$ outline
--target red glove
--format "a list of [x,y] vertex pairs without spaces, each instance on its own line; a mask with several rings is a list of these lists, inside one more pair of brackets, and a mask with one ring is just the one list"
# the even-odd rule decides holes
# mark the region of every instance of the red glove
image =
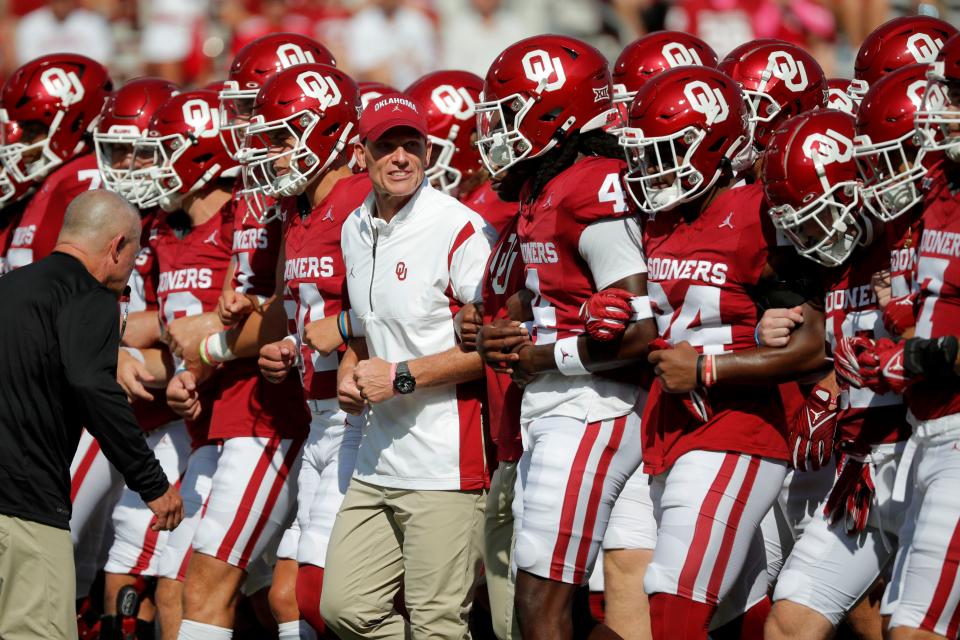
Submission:
[[636,295],[623,289],[611,288],[594,293],[580,308],[580,316],[590,337],[599,341],[611,341],[623,335],[633,313],[630,301]]
[[891,298],[882,313],[882,319],[884,326],[889,334],[896,336],[902,336],[907,329],[914,327],[916,323],[915,308],[915,302],[918,294],[915,293],[904,296]]
[[877,376],[875,371],[877,364],[869,355],[861,360],[862,355],[871,353],[874,345],[871,339],[861,336],[839,338],[833,351],[835,369],[837,376],[851,386],[857,388],[862,388],[866,386],[865,377]]
[[[865,379],[866,386],[878,393],[886,393],[892,391],[896,393],[903,393],[910,381],[904,369],[904,348],[907,341],[894,342],[887,338],[882,338],[875,343],[872,357],[876,358],[876,375]],[[871,357],[865,352],[861,357],[865,359]]]
[[842,520],[848,534],[855,534],[863,531],[868,521],[869,512],[875,490],[869,465],[847,457],[840,474],[828,498],[824,513],[830,520],[832,525]]
[[[689,413],[700,422],[704,423],[713,418],[713,412],[706,389],[701,387],[692,391],[685,395],[680,396],[681,402]],[[648,351],[652,352],[662,349],[673,349],[672,345],[660,336],[648,344]]]
[[832,460],[833,448],[838,416],[837,399],[825,388],[820,385],[816,385],[790,424],[788,436],[788,444],[793,465],[798,471],[817,470],[828,464]]

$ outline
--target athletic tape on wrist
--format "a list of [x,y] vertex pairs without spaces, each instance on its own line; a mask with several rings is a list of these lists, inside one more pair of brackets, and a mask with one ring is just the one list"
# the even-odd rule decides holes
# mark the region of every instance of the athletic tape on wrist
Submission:
[[227,342],[227,331],[222,331],[205,337],[202,345],[201,354],[205,352],[210,361],[214,362],[224,362],[236,359],[236,356],[230,349]]
[[650,303],[650,300],[648,296],[637,296],[630,299],[630,306],[633,312],[630,319],[633,322],[654,317]]
[[557,368],[560,373],[566,376],[589,375],[590,373],[584,366],[580,357],[578,345],[578,340],[576,336],[573,336],[556,341],[554,348],[554,357]]

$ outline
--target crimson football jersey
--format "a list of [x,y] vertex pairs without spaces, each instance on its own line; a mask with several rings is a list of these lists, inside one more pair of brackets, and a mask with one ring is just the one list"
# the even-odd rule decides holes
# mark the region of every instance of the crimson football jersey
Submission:
[[[506,304],[509,298],[524,287],[524,265],[520,252],[517,231],[518,218],[515,214],[513,218],[497,232],[501,233],[488,261],[487,274],[482,286],[483,324],[489,324],[496,320],[508,318]],[[523,391],[512,382],[510,375],[496,372],[490,367],[484,367],[486,382],[486,408],[488,419],[489,434],[497,449],[497,460],[504,462],[518,462],[523,451],[520,433],[521,403]]]
[[[948,335],[960,336],[960,217],[956,214],[960,206],[960,175],[939,173],[925,198],[922,219],[923,228],[918,247],[917,280],[919,287],[917,306],[918,311],[915,336],[922,338],[935,338]],[[955,375],[919,382],[909,388],[906,395],[910,412],[919,420],[930,420],[960,412],[960,380]]]
[[[346,273],[340,244],[342,224],[361,204],[370,191],[371,183],[366,172],[341,178],[323,200],[307,215],[301,217],[293,207],[289,207],[286,219],[284,276],[285,284],[285,304],[290,334],[302,337],[305,324],[339,313],[346,297]],[[301,349],[302,363],[301,376],[307,399],[323,400],[336,398],[336,373],[340,356],[338,351],[325,357],[305,345]]]
[[[864,336],[872,339],[889,338],[882,319],[882,315],[872,283],[872,274],[887,268],[890,255],[890,244],[885,235],[902,236],[892,223],[870,246],[859,248],[845,264],[827,272],[827,291],[825,301],[826,339],[833,352],[840,337]],[[839,436],[838,441],[843,450],[861,454],[867,453],[870,445],[896,442],[910,437],[910,428],[906,420],[906,411],[901,393],[876,394],[868,388],[858,389],[845,387],[840,394],[838,405],[841,410],[838,417]]]
[[[130,287],[128,312],[158,311],[159,307],[156,292],[159,276],[158,265],[152,243],[159,230],[160,223],[163,217],[160,209],[154,208],[141,215],[141,247],[128,283]],[[155,399],[151,401],[136,399],[131,403],[138,424],[144,432],[149,432],[179,418],[167,404],[163,390],[154,390],[153,394]]]
[[280,217],[276,217],[265,224],[261,223],[248,209],[247,201],[236,193],[242,186],[242,182],[239,178],[234,190],[234,204],[235,210],[233,240],[232,246],[236,264],[232,286],[238,292],[266,299],[275,293],[277,264],[279,260],[282,242],[283,223]]
[[[213,405],[209,433],[210,438],[223,439],[238,437],[259,437],[304,438],[309,430],[309,414],[304,399],[303,388],[293,376],[278,384],[270,383],[261,376],[256,358],[244,358],[224,363],[220,372],[220,382]],[[232,253],[235,266],[232,286],[237,292],[265,299],[273,295],[276,288],[276,272],[281,250],[283,221],[278,217],[262,225],[248,210],[247,200],[237,196],[237,190],[241,185],[238,179],[232,200],[233,214]]]
[[[189,228],[189,220],[183,211],[165,215],[152,242],[159,275],[157,292],[160,321],[163,327],[178,318],[216,311],[226,277],[230,259],[233,224],[233,205],[229,201],[210,219],[195,227]],[[201,416],[195,421],[188,421],[187,426],[194,448],[207,443],[213,403],[220,376],[214,376],[203,384],[200,390]]]
[[[663,212],[645,223],[644,239],[648,268],[648,292],[660,335],[673,345],[685,341],[702,353],[719,354],[756,348],[754,331],[760,318],[755,296],[765,268],[778,244],[774,226],[765,210],[762,185],[753,184],[734,187],[719,195],[696,219],[686,222],[679,213]],[[732,451],[783,460],[788,459],[785,435],[785,417],[778,386],[746,386],[719,384],[708,391],[714,415],[705,423],[696,422],[681,402],[681,395],[665,393],[658,379],[652,385],[643,420],[644,470],[652,475],[666,471],[680,455],[693,450]]]
[[915,215],[913,210],[905,213],[899,218],[893,221],[895,231],[887,235],[889,239],[888,243],[890,260],[889,264],[891,287],[891,296],[896,297],[902,297],[916,292],[919,285],[916,281],[917,255],[917,245],[922,234],[922,211],[917,211]]
[[75,197],[84,191],[100,188],[101,179],[95,155],[91,153],[79,156],[53,171],[44,181],[40,189],[32,196],[14,233],[7,255],[8,268],[15,269],[37,261],[51,254],[63,224],[66,208]]
[[[637,220],[623,190],[621,180],[626,163],[618,159],[585,156],[551,179],[533,202],[522,204],[517,229],[525,272],[525,288],[534,294],[532,304],[533,328],[531,337],[536,344],[552,344],[558,340],[583,334],[584,326],[578,310],[593,293],[626,277],[646,271]],[[622,416],[633,410],[640,393],[640,386],[597,376],[566,376],[558,372],[549,372],[540,375],[524,388],[522,418],[524,422],[547,416],[566,416],[592,422]]]
[[491,181],[487,180],[482,183],[475,189],[460,199],[464,204],[481,215],[485,221],[495,229],[498,237],[503,233],[505,227],[514,222],[520,204],[504,202],[494,190]]

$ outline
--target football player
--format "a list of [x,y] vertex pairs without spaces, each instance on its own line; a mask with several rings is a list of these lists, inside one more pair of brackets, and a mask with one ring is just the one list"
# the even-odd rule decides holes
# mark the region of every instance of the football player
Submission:
[[957,375],[957,338],[960,334],[956,310],[960,282],[957,276],[957,192],[960,139],[957,135],[960,110],[960,37],[954,36],[946,42],[928,72],[923,101],[914,119],[923,151],[944,151],[942,170],[934,173],[923,202],[922,233],[918,246],[917,280],[919,287],[915,336],[899,342],[879,341],[868,345],[850,341],[851,360],[836,359],[837,373],[874,390],[906,391],[909,421],[913,427],[893,488],[893,498],[907,505],[892,577],[884,598],[884,611],[891,614],[889,636],[895,640],[923,638],[954,638],[960,630],[960,592],[957,571],[960,530],[960,512],[953,497],[960,472],[957,456],[957,413],[960,409],[960,380]]
[[[228,275],[233,227],[233,212],[230,183],[222,179],[223,172],[234,166],[219,137],[219,118],[217,94],[209,90],[184,92],[167,99],[152,116],[147,131],[134,144],[131,175],[133,200],[142,210],[159,205],[166,213],[151,241],[159,275],[157,290],[160,320],[165,338],[178,368],[189,366],[196,370],[194,351],[170,336],[174,323],[196,322],[206,324],[216,319],[216,306]],[[176,639],[182,615],[182,581],[188,565],[193,537],[208,499],[222,444],[209,436],[210,423],[218,391],[216,379],[185,385],[181,377],[173,377],[167,389],[168,402],[185,419],[192,450],[180,486],[185,498],[185,521],[169,537],[158,563],[157,607],[162,636],[166,640]],[[140,349],[148,363],[156,360],[153,349]],[[190,395],[191,390],[202,395],[198,401]],[[157,379],[164,381],[171,375],[167,372]]]
[[[322,635],[326,630],[319,609],[327,545],[332,524],[352,473],[363,419],[340,410],[336,397],[336,373],[341,354],[312,351],[304,327],[327,316],[346,324],[346,315],[341,316],[345,272],[340,251],[340,225],[371,190],[366,174],[354,174],[349,166],[349,143],[356,134],[360,92],[350,77],[328,65],[300,65],[280,73],[267,82],[255,102],[244,159],[246,193],[279,200],[283,209],[284,263],[283,276],[276,284],[276,296],[287,310],[285,327],[277,332],[265,317],[252,348],[259,349],[261,370],[269,381],[281,384],[296,366],[313,416],[298,480],[298,506],[295,524],[284,533],[277,554],[279,561],[270,598],[276,599],[278,590],[294,591],[301,617]],[[299,638],[298,625],[278,618],[287,637]],[[236,349],[249,349],[238,336]],[[297,196],[303,197],[304,206],[297,206]]]
[[[151,118],[159,106],[179,90],[175,85],[159,78],[140,78],[126,84],[109,97],[93,131],[95,150],[103,185],[122,194],[128,186],[134,143],[146,131]],[[112,514],[114,536],[105,568],[104,616],[101,621],[101,633],[109,637],[117,630],[117,597],[124,586],[141,584],[139,577],[156,577],[159,558],[169,534],[150,531],[152,514],[136,493],[124,489]],[[119,355],[118,378],[131,400],[138,423],[147,435],[147,440],[172,483],[177,482],[185,469],[190,449],[190,441],[183,423],[168,407],[161,393],[152,394],[143,384],[152,378],[141,351],[128,345]],[[158,222],[159,209],[151,208],[141,212],[142,229],[141,248],[130,281],[130,301],[125,305],[126,327],[148,325],[132,332],[142,346],[159,347],[156,259],[149,242]],[[153,624],[152,598],[145,598],[138,611],[137,632],[139,638],[149,637]],[[129,335],[125,329],[123,340]]]
[[[749,108],[741,89],[727,76],[709,68],[683,67],[660,74],[640,89],[631,106],[629,124],[619,135],[631,169],[624,179],[639,208],[655,216],[644,225],[651,302],[663,341],[649,357],[657,375],[643,420],[644,469],[653,475],[651,490],[658,522],[657,546],[644,580],[650,603],[654,638],[703,637],[719,602],[730,592],[751,550],[757,551],[759,523],[772,506],[786,473],[785,417],[775,383],[794,379],[823,365],[822,328],[811,322],[791,342],[792,354],[756,348],[753,335],[757,320],[757,305],[781,272],[787,275],[772,223],[764,212],[761,186],[735,183],[734,161],[750,141],[748,124]],[[823,317],[807,304],[810,315]],[[802,291],[789,294],[803,301]]]
[[7,256],[9,269],[24,266],[49,254],[60,230],[66,205],[80,192],[100,187],[100,176],[90,142],[90,130],[113,86],[106,68],[98,62],[77,54],[54,54],[43,56],[20,67],[5,82],[1,95],[0,128],[0,161],[15,183],[43,183],[31,199],[15,232]]
[[[529,339],[524,329],[503,320],[484,326],[478,345],[488,361],[525,384],[520,416],[525,433],[514,507],[516,534],[513,563],[516,568],[516,606],[524,638],[567,638],[573,636],[571,605],[576,588],[585,585],[594,564],[614,501],[639,464],[638,417],[635,407],[643,394],[636,382],[600,377],[594,373],[640,360],[654,334],[646,292],[646,271],[636,219],[619,181],[624,167],[613,137],[601,130],[612,114],[611,81],[606,60],[594,48],[576,39],[558,36],[537,36],[513,44],[498,57],[485,77],[483,101],[477,105],[479,145],[484,164],[497,181],[499,195],[521,203],[517,237],[524,266],[528,305],[524,315],[533,318]],[[584,335],[579,308],[596,291],[610,288],[629,290],[638,320],[623,337],[606,343]]]
[[[903,513],[902,505],[891,499],[892,482],[909,430],[901,395],[854,388],[836,380],[831,372],[814,387],[804,406],[791,420],[789,441],[792,465],[799,471],[826,469],[834,476],[834,449],[844,454],[842,472],[827,498],[817,505],[779,575],[765,636],[771,638],[826,638],[877,580],[892,556]],[[764,155],[763,184],[774,222],[804,255],[825,267],[821,275],[825,291],[826,336],[835,359],[843,357],[844,339],[858,336],[887,337],[873,284],[874,274],[889,265],[889,245],[904,234],[896,225],[881,226],[866,220],[853,150],[856,131],[863,131],[862,123],[887,115],[900,115],[900,128],[912,124],[912,113],[900,114],[904,101],[909,105],[908,79],[917,77],[916,70],[907,68],[876,83],[861,103],[856,129],[853,116],[833,110],[818,110],[791,119],[775,133]],[[898,88],[900,101],[893,98]]]

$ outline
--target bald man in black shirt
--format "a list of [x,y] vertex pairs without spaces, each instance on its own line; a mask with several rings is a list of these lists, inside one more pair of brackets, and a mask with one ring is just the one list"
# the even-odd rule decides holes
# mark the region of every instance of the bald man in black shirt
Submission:
[[76,638],[73,555],[69,530],[70,509],[70,464],[84,426],[95,436],[107,458],[156,515],[155,530],[170,530],[178,525],[184,512],[178,490],[170,484],[149,447],[115,378],[120,329],[117,300],[126,284],[139,249],[140,224],[138,212],[117,194],[96,189],[78,196],[67,208],[64,224],[52,256],[0,278],[0,430],[0,638]]

